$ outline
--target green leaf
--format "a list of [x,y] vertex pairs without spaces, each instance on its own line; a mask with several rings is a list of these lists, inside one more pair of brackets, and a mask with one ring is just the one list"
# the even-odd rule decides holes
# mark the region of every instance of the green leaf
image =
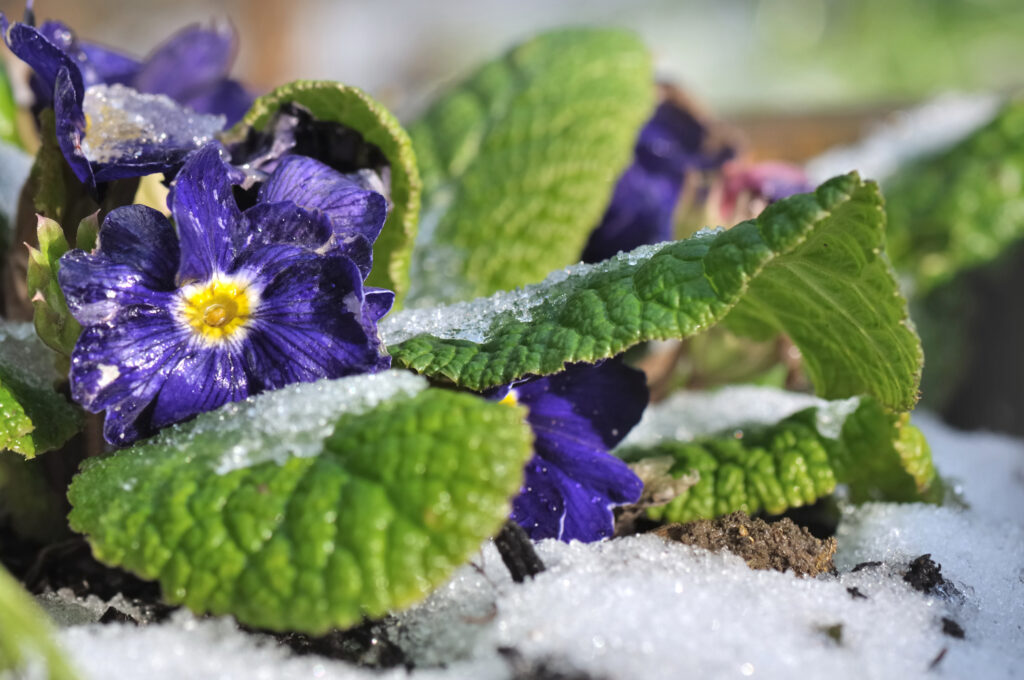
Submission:
[[228,406],[163,432],[152,440],[87,463],[70,487],[72,529],[87,534],[98,559],[160,581],[165,598],[198,611],[233,615],[248,625],[319,633],[414,603],[443,581],[500,527],[522,482],[522,468],[532,451],[530,434],[521,410],[489,402],[470,394],[427,388],[425,379],[394,370],[383,374],[297,385]]
[[[852,501],[882,500],[911,502],[933,497],[938,485],[928,446],[919,430],[908,424],[906,414],[888,414],[875,399],[854,399],[807,408],[772,424],[731,425],[712,436],[662,438],[659,443],[645,446],[626,445],[615,453],[630,462],[667,457],[673,462],[668,472],[676,479],[697,474],[698,481],[667,504],[647,509],[651,518],[673,522],[686,522],[701,518],[711,518],[739,510],[775,514],[809,504],[832,492],[838,483],[848,484]],[[777,391],[757,390],[766,403],[772,400]],[[727,407],[725,394],[718,402],[720,407]],[[664,421],[672,414],[659,414]],[[760,403],[758,409],[772,408]]]
[[30,458],[38,454],[58,447],[78,431],[81,421],[81,412],[54,390],[53,385],[59,377],[54,369],[55,354],[40,342],[32,325],[28,323],[0,322],[0,450],[9,449]]
[[17,128],[18,107],[15,100],[6,68],[0,63],[0,141],[17,148],[21,148],[21,142]]
[[524,290],[445,308],[404,312],[383,323],[384,338],[396,363],[431,377],[479,391],[529,374],[540,375],[556,372],[569,362],[592,361],[613,356],[644,341],[689,337],[729,317],[732,330],[786,332],[803,354],[805,365],[819,395],[832,399],[871,394],[891,410],[909,410],[916,401],[922,358],[919,341],[908,320],[906,306],[881,248],[884,241],[884,218],[877,186],[852,174],[827,181],[815,193],[791,197],[771,205],[759,217],[725,231],[705,232],[683,241],[641,248],[595,266],[578,266]]
[[390,185],[392,206],[383,229],[373,248],[374,266],[367,281],[368,285],[386,288],[396,293],[395,309],[399,307],[408,290],[410,259],[419,216],[421,184],[412,145],[406,132],[393,115],[378,102],[359,89],[329,81],[296,81],[280,87],[256,101],[236,130],[246,125],[262,131],[282,105],[293,102],[307,108],[317,120],[340,124],[362,135],[363,139],[381,151],[390,165]]
[[1024,98],[1006,105],[994,120],[948,150],[910,164],[886,182],[887,210],[889,217],[889,252],[898,270],[908,272],[916,284],[915,295],[921,295],[965,269],[985,264],[1005,253],[1009,245],[1024,238]]
[[611,195],[614,183],[631,159],[637,132],[653,110],[655,94],[649,54],[639,40],[628,32],[605,29],[572,29],[553,32],[528,41],[480,69],[430,108],[410,129],[424,181],[424,219],[414,258],[414,296],[418,306],[466,299],[539,281],[551,271],[578,261],[590,232],[598,224]]
[[68,664],[53,638],[53,631],[45,614],[12,576],[0,565],[0,677],[27,678],[46,678],[50,680],[74,680],[77,676]]

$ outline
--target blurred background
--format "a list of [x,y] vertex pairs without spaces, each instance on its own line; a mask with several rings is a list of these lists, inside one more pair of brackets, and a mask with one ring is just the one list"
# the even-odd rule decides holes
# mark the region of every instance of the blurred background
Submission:
[[[1017,0],[723,0],[708,1],[630,0],[447,0],[427,3],[416,0],[137,0],[37,0],[37,18],[65,21],[79,36],[141,56],[181,26],[194,22],[231,21],[241,37],[235,74],[259,92],[296,78],[331,79],[358,86],[377,96],[406,120],[422,109],[432,92],[511,44],[547,27],[575,24],[615,25],[635,29],[654,51],[660,76],[680,83],[717,113],[740,123],[753,139],[755,150],[778,159],[803,160],[829,144],[858,138],[864,121],[942,91],[1007,91],[1024,85],[1024,3]],[[25,6],[21,0],[1,0],[0,7],[10,18],[20,18]]]

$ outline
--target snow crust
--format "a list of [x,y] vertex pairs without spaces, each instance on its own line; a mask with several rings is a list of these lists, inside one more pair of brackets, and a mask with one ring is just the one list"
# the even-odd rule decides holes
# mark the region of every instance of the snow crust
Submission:
[[[63,629],[60,640],[86,679],[133,678],[156,680],[175,678],[424,678],[502,680],[515,677],[512,666],[497,649],[512,646],[527,661],[565,672],[586,672],[605,679],[824,677],[857,680],[876,678],[1020,678],[1024,629],[1024,442],[993,435],[956,433],[926,415],[913,420],[929,437],[938,467],[969,507],[879,504],[845,508],[839,531],[838,575],[801,580],[788,574],[750,570],[738,557],[669,544],[649,535],[592,544],[540,542],[537,549],[549,569],[531,581],[514,585],[493,546],[487,545],[478,556],[421,605],[397,617],[390,634],[417,665],[416,670],[371,671],[316,657],[294,657],[264,638],[240,632],[229,619],[201,620],[180,612],[168,623],[139,628],[96,624]],[[960,593],[947,599],[917,592],[901,579],[909,560],[929,552]],[[943,633],[943,616],[964,627],[964,640]],[[851,572],[854,564],[876,560],[883,564]],[[793,399],[793,411],[807,405]]]
[[[630,252],[623,252],[610,259],[594,264],[577,263],[551,273],[542,282],[509,291],[501,291],[490,296],[441,306],[405,309],[389,316],[382,321],[379,327],[385,345],[393,345],[420,334],[427,334],[446,339],[460,339],[480,343],[487,341],[492,324],[496,319],[509,316],[526,324],[532,320],[532,310],[543,304],[557,305],[564,296],[552,288],[571,278],[583,278],[594,273],[617,268],[623,265],[634,266],[648,260],[668,242],[642,246]],[[693,238],[713,237],[718,231],[702,229]]]

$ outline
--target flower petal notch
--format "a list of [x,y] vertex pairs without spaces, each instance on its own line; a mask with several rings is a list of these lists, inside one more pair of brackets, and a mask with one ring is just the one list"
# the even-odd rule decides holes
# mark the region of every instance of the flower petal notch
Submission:
[[[283,199],[239,210],[232,191],[233,169],[223,159],[224,148],[213,142],[191,156],[176,179],[169,202],[177,229],[159,212],[136,204],[111,211],[100,228],[98,247],[93,251],[74,250],[62,257],[59,278],[72,314],[84,328],[71,356],[72,396],[90,412],[106,411],[104,434],[109,443],[123,445],[154,433],[157,429],[257,393],[295,383],[376,371],[390,366],[377,334],[376,321],[388,309],[389,295],[363,286],[368,253],[359,243],[337,238],[328,218]],[[283,179],[275,198],[282,199],[290,193]]]
[[609,453],[639,420],[648,401],[645,374],[626,366],[619,360],[609,360],[596,365],[577,364],[551,376],[526,379],[491,392],[490,397],[506,404],[517,404],[528,408],[527,420],[534,434],[534,455],[526,467],[523,488],[514,500],[511,518],[521,525],[534,540],[550,538],[588,542],[612,537],[614,530],[613,507],[638,501],[644,484],[623,462]]

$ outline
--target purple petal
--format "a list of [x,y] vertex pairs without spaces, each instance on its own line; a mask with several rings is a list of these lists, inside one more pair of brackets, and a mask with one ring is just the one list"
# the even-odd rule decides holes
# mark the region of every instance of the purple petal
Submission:
[[179,255],[178,239],[173,226],[163,214],[147,206],[133,205],[114,209],[106,216],[99,232],[98,251],[113,261],[128,265],[142,273],[149,288],[170,290],[178,263]]
[[241,214],[234,200],[228,169],[220,154],[222,147],[212,142],[191,155],[177,176],[169,202],[178,230],[181,246],[181,260],[177,276],[179,285],[192,281],[207,281],[214,272],[226,272],[232,258],[231,238],[241,225]]
[[368,328],[364,321],[363,295],[361,274],[355,264],[341,256],[324,256],[295,246],[275,245],[252,250],[239,260],[237,272],[255,272],[255,282],[262,287],[259,305],[254,313],[252,332],[247,340],[254,357],[253,371],[267,388],[279,387],[292,382],[313,380],[324,377],[333,378],[385,368],[390,364],[390,358],[382,354],[375,323]]
[[3,16],[0,25],[3,29],[6,43],[15,55],[30,66],[41,81],[43,92],[47,94],[46,102],[51,101],[58,74],[62,69],[67,69],[70,75],[70,81],[79,102],[81,101],[84,91],[83,79],[77,63],[56,45],[49,40],[35,27],[18,22],[9,27],[7,19]]
[[[626,366],[620,360],[610,360],[597,365],[576,364],[555,375],[529,380],[513,386],[518,401],[529,408],[528,421],[535,434],[535,457],[543,463],[540,470],[557,482],[566,513],[557,537],[562,539],[597,540],[613,532],[611,506],[637,501],[642,491],[642,483],[625,463],[608,453],[638,421],[649,399],[644,374]],[[518,498],[519,508],[531,508],[534,516],[542,512],[533,506],[547,502],[546,498],[533,498],[528,485]],[[551,524],[537,528],[538,533],[553,531]]]
[[242,227],[236,236],[235,246],[238,251],[254,246],[277,243],[301,245],[314,250],[319,248],[330,240],[332,232],[330,224],[322,214],[314,214],[287,200],[273,203],[259,203],[243,212]]
[[54,95],[55,133],[63,155],[77,178],[88,187],[95,187],[96,181],[92,168],[82,149],[82,143],[86,126],[85,117],[82,107],[81,89],[74,84],[74,75],[78,72],[63,68],[57,73]]
[[634,162],[621,176],[602,221],[591,235],[582,256],[584,262],[597,262],[642,245],[671,239],[674,231],[673,216],[687,172],[717,168],[734,155],[736,150],[730,146],[714,143],[706,126],[691,112],[670,101],[666,101],[659,105],[652,117],[640,132],[634,151]]
[[562,525],[565,515],[565,505],[561,489],[564,485],[564,475],[535,455],[525,467],[524,483],[521,493],[513,499],[510,518],[524,528],[531,539],[558,538],[562,535]]
[[61,257],[58,277],[72,315],[83,325],[109,323],[121,313],[122,307],[136,305],[160,306],[171,301],[166,296],[171,294],[164,285],[155,284],[148,273],[139,270],[128,264],[116,262],[102,254],[89,254],[79,250],[72,250]]
[[336,234],[357,233],[374,243],[386,219],[387,201],[381,194],[365,189],[356,182],[317,160],[303,156],[288,156],[279,163],[273,174],[261,188],[259,198],[265,202],[289,200],[308,210],[319,210],[329,217]]
[[198,414],[215,409],[224,404],[246,398],[251,393],[249,387],[250,377],[241,347],[234,343],[226,342],[208,346],[200,340],[192,339],[178,362],[168,373],[162,387],[153,403],[151,419],[153,427],[158,428],[185,420]]
[[[100,45],[78,42],[78,48],[85,58],[88,67],[83,69],[83,73],[90,74],[86,79],[86,85],[96,83],[130,85],[137,73],[141,65],[139,61],[127,55]],[[94,77],[94,81],[89,80]]]
[[254,98],[238,81],[228,78],[227,77],[191,92],[188,97],[181,100],[182,104],[199,113],[215,114],[225,116],[227,126],[232,126],[243,118],[252,105]]
[[365,323],[375,323],[385,316],[391,309],[394,303],[395,296],[394,292],[386,289],[374,288],[364,288],[364,315]]
[[184,102],[197,90],[202,90],[226,76],[234,59],[236,49],[235,33],[231,25],[222,25],[209,29],[196,24],[180,30],[159,46],[146,58],[134,82],[134,87],[142,92],[167,95],[176,100]]
[[184,329],[170,315],[168,298],[154,297],[149,304],[137,304],[124,307],[109,322],[86,327],[79,339],[72,354],[70,379],[73,398],[89,411],[96,412],[106,409],[104,436],[109,443],[123,445],[156,431],[144,413],[162,386],[167,374],[177,363],[187,341]]

